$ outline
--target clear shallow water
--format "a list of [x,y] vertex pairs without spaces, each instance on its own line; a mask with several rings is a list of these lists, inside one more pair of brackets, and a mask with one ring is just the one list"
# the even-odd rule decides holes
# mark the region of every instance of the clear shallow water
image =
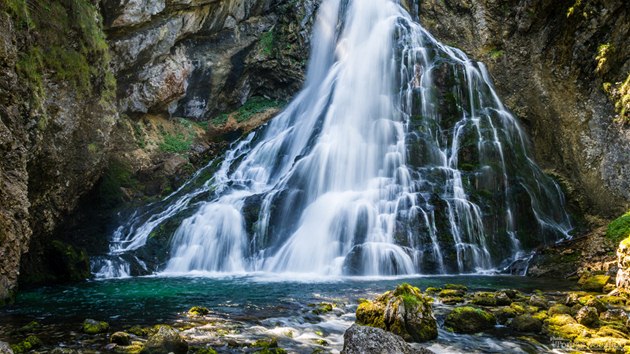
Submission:
[[[0,311],[0,340],[15,342],[16,338],[11,338],[16,328],[35,320],[50,328],[49,344],[62,343],[69,346],[87,339],[76,333],[85,317],[108,321],[114,331],[133,325],[150,325],[161,323],[180,325],[187,321],[183,315],[191,306],[205,306],[211,310],[211,317],[217,319],[217,324],[201,329],[191,329],[184,332],[193,343],[212,343],[211,337],[217,326],[224,326],[234,333],[227,335],[239,340],[255,340],[261,338],[278,337],[280,346],[292,352],[310,352],[318,347],[333,352],[339,351],[343,345],[343,331],[353,323],[358,298],[371,298],[404,282],[426,289],[431,286],[440,287],[448,283],[465,284],[472,290],[512,288],[528,292],[538,289],[547,292],[552,292],[571,289],[572,283],[555,280],[538,279],[513,276],[444,276],[392,278],[306,278],[287,280],[286,275],[261,274],[215,277],[147,277],[93,281],[74,285],[45,287],[24,291],[18,297],[15,304]],[[509,330],[499,327],[488,335],[456,335],[440,329],[439,339],[424,345],[439,353],[476,352],[492,352],[501,351],[513,353],[544,352],[549,348],[535,346],[511,336]],[[313,315],[311,306],[323,302],[334,302],[337,306],[333,312],[320,316]],[[434,308],[440,323],[448,309],[437,303]],[[329,343],[324,347],[313,343],[322,338]]]

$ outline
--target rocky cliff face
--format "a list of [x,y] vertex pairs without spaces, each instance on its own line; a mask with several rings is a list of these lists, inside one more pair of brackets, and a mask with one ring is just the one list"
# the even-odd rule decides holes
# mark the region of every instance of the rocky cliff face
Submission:
[[486,63],[504,102],[521,118],[531,137],[538,162],[560,178],[571,201],[576,202],[583,212],[611,217],[627,209],[630,201],[630,130],[619,122],[628,120],[628,112],[622,112],[621,104],[615,113],[615,95],[610,95],[611,87],[619,89],[630,75],[630,47],[626,44],[630,34],[630,10],[624,0],[584,0],[571,3],[548,0],[519,1],[509,4],[497,0],[438,1],[420,1],[420,16],[425,27],[441,40],[462,49],[477,59]]
[[[150,181],[155,174],[172,176],[192,169],[191,160],[208,149],[203,126],[191,125],[191,120],[206,121],[221,112],[241,106],[253,95],[287,99],[301,85],[308,49],[310,28],[317,5],[317,1],[247,0],[166,0],[150,1],[104,0],[96,4],[86,0],[9,0],[0,3],[0,88],[2,100],[0,114],[0,183],[0,301],[9,298],[15,289],[20,267],[22,283],[36,283],[54,280],[70,280],[85,275],[85,254],[50,238],[61,238],[77,245],[85,244],[85,229],[58,225],[77,206],[93,208],[104,200],[94,200],[93,186],[123,198],[135,198],[120,183],[135,182],[139,175]],[[161,185],[149,193],[158,194],[168,187]],[[77,274],[68,276],[57,274],[77,269]]]
[[36,242],[44,243],[55,227],[76,205],[79,196],[89,190],[100,176],[108,147],[108,138],[117,115],[113,103],[115,85],[109,69],[109,59],[107,45],[99,28],[99,14],[91,3],[75,0],[54,2],[13,0],[0,2],[0,96],[2,100],[0,107],[0,200],[0,303],[15,290],[21,256],[30,249],[31,235],[37,236]]
[[[83,218],[75,216],[60,229],[58,224],[79,205],[94,209],[110,202],[92,199],[99,190],[121,202],[169,191],[169,184],[160,181],[184,175],[221,147],[210,143],[237,126],[236,137],[246,124],[219,113],[237,109],[253,96],[260,96],[253,112],[289,97],[301,86],[308,52],[310,30],[319,0],[102,0],[98,2],[83,0],[6,0],[0,3],[0,154],[0,300],[14,291],[22,257],[22,281],[35,283],[50,265],[49,260],[61,254],[72,254],[71,261],[80,264],[82,256],[57,244],[51,250],[51,235],[80,245],[85,231],[72,225]],[[531,134],[538,161],[561,179],[568,195],[583,212],[607,216],[628,207],[630,199],[630,130],[617,122],[628,118],[622,107],[614,110],[622,88],[630,70],[630,47],[625,45],[630,31],[629,11],[623,0],[583,0],[571,5],[550,0],[521,0],[509,6],[494,0],[424,1],[403,0],[403,4],[420,17],[424,25],[441,40],[458,47],[486,63],[505,102],[518,114]],[[199,123],[209,121],[208,133]]]

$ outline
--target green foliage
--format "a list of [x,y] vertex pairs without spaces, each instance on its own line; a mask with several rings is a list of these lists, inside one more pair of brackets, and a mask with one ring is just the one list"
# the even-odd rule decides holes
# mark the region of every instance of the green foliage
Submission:
[[192,145],[192,141],[190,137],[185,135],[182,133],[178,133],[176,134],[166,134],[164,137],[164,141],[159,145],[160,149],[164,152],[175,153],[182,153],[188,151]]
[[616,243],[617,243],[630,236],[630,210],[628,212],[613,221],[609,224],[607,228],[606,237]]
[[260,45],[262,49],[262,52],[268,56],[272,54],[274,44],[275,40],[273,29],[270,30],[262,34],[260,38]]
[[60,0],[56,1],[34,0],[5,0],[6,11],[13,19],[17,27],[21,26],[36,34],[27,38],[25,48],[20,52],[16,67],[18,74],[28,82],[29,88],[34,92],[33,99],[38,107],[45,98],[44,77],[50,77],[60,82],[65,82],[81,96],[97,94],[102,104],[114,101],[116,82],[108,66],[111,60],[107,42],[101,24],[100,13],[90,0]]
[[496,60],[500,58],[504,55],[504,50],[496,49],[494,49],[489,52],[490,59]]

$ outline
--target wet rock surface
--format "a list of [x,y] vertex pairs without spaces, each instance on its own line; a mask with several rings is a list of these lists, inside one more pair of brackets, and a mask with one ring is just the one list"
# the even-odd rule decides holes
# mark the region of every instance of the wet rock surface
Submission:
[[416,348],[412,347],[400,337],[391,333],[381,329],[353,324],[344,334],[344,346],[341,353],[344,354],[379,353],[402,353],[409,354],[413,353],[424,354],[429,354],[434,352],[423,348]]

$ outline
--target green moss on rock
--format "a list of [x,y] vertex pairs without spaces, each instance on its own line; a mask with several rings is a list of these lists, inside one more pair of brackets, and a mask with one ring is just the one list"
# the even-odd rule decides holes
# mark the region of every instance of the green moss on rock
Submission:
[[188,310],[187,315],[193,317],[199,317],[207,315],[210,312],[208,308],[199,306],[193,306]]
[[82,328],[83,332],[87,334],[97,334],[106,332],[109,328],[109,324],[106,322],[102,321],[98,321],[91,319],[86,319],[83,323]]
[[407,341],[421,342],[433,339],[437,337],[437,324],[432,312],[431,304],[432,300],[430,297],[423,295],[419,289],[405,283],[400,285],[393,291],[389,291],[379,296],[373,301],[367,301],[360,304],[356,313],[358,324],[384,329],[400,336]]
[[475,333],[491,329],[496,325],[496,317],[488,311],[470,306],[464,306],[462,307],[458,307],[452,310],[447,316],[444,323],[445,327],[450,330],[457,333]]
[[319,303],[314,310],[312,310],[313,313],[319,315],[331,312],[333,309],[333,304],[329,303]]
[[598,292],[602,292],[603,288],[610,279],[610,276],[606,275],[596,275],[585,278],[581,283],[581,288],[586,291]]
[[528,314],[524,314],[516,317],[510,322],[510,327],[516,331],[521,332],[539,333],[542,329],[543,322],[539,319],[538,319],[533,316]]
[[15,354],[19,354],[26,353],[34,349],[39,348],[42,344],[41,340],[36,336],[32,335],[25,338],[25,339],[18,343],[10,346],[14,353]]

